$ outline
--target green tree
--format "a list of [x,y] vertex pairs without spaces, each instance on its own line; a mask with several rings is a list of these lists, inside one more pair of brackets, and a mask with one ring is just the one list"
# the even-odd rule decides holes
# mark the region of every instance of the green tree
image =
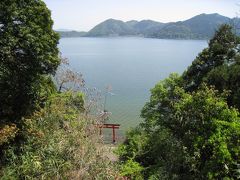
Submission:
[[239,39],[232,31],[232,28],[228,25],[222,25],[209,42],[209,47],[203,50],[183,75],[172,74],[166,79],[157,84],[151,91],[151,97],[142,110],[142,115],[144,122],[136,129],[132,131],[125,142],[119,149],[120,156],[125,164],[129,160],[134,160],[144,168],[143,174],[146,179],[236,179],[240,178],[240,141],[240,115],[238,110],[232,107],[240,108],[239,97],[240,99],[240,68]]
[[49,79],[48,75],[54,74],[60,62],[58,55],[59,53],[57,46],[59,39],[59,35],[52,30],[53,23],[50,12],[47,8],[44,2],[40,0],[1,0],[0,5],[0,93],[0,125],[3,126],[4,124],[13,123],[20,127],[22,117],[30,114],[36,106],[36,104],[40,99],[42,92],[41,88],[45,88],[48,86],[43,86]]
[[235,107],[240,108],[240,104],[238,100],[240,97],[240,80],[239,82],[240,74],[239,75],[240,67],[240,57],[239,46],[240,40],[238,36],[233,33],[233,28],[229,25],[222,25],[216,32],[214,36],[209,43],[209,47],[203,50],[193,62],[192,64],[183,75],[184,82],[186,90],[192,91],[198,89],[201,84],[204,83],[215,86],[215,88],[222,92],[223,90],[227,90],[231,91],[231,95],[228,98],[228,104]]
[[152,92],[150,102],[146,104],[142,112],[142,116],[145,120],[141,125],[141,129],[132,131],[124,144],[120,148],[120,155],[125,161],[132,159],[145,168],[143,172],[146,179],[152,178],[167,179],[208,179],[229,178],[233,179],[239,177],[239,171],[240,159],[239,155],[240,151],[239,147],[240,131],[240,121],[239,112],[233,108],[229,108],[226,102],[226,93],[222,94],[212,88],[203,85],[199,90],[192,92],[187,92],[181,87],[177,85],[181,81],[181,77],[172,74],[170,77],[156,85]]

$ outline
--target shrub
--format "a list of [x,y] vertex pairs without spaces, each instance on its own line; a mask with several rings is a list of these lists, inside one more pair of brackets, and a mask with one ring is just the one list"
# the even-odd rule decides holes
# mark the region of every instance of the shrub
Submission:
[[82,114],[83,110],[83,95],[70,92],[54,95],[53,95],[47,103],[45,108],[37,112],[30,118],[25,120],[25,127],[24,132],[26,142],[22,143],[21,148],[16,148],[12,146],[4,150],[3,163],[0,172],[2,179],[60,179],[64,178],[71,179],[114,179],[119,173],[114,169],[115,165],[110,162],[108,158],[104,156],[105,149],[98,135],[98,131],[93,124],[95,120],[92,118],[87,117]]

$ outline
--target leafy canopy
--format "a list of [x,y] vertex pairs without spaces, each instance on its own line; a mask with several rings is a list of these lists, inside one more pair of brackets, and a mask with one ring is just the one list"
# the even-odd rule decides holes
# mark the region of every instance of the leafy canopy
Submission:
[[7,122],[18,123],[22,117],[31,113],[40,97],[40,90],[43,79],[46,79],[45,75],[54,74],[60,62],[58,56],[59,52],[57,46],[59,38],[57,33],[52,30],[53,23],[50,12],[47,8],[44,2],[40,0],[1,0],[0,5],[0,93],[0,119],[1,123]]
[[229,25],[223,25],[216,31],[215,36],[211,39],[209,43],[209,47],[203,50],[193,62],[191,66],[187,69],[183,75],[185,89],[192,91],[198,89],[201,84],[205,83],[209,85],[213,85],[217,89],[222,92],[225,90],[232,92],[228,98],[228,104],[235,107],[240,108],[239,97],[240,99],[240,72],[240,50],[239,48],[240,38],[233,33],[233,28]]

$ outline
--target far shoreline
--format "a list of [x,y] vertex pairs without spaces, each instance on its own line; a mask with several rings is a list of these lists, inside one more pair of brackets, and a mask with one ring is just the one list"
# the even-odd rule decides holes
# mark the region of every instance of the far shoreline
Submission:
[[71,39],[80,38],[94,38],[98,39],[96,38],[102,39],[100,38],[105,39],[103,38],[108,39],[115,39],[128,38],[132,38],[147,39],[165,40],[187,40],[202,41],[207,41],[211,39],[209,38],[160,38],[152,37],[136,36],[71,36],[67,37],[60,37],[60,39],[68,39],[73,38]]

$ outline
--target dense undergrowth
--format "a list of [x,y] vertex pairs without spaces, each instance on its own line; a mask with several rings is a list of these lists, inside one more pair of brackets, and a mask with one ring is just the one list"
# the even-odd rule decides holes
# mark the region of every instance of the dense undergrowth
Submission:
[[[0,114],[0,179],[113,179],[118,176],[118,172],[115,167],[106,156],[106,150],[96,127],[97,117],[92,116],[88,116],[93,103],[87,103],[90,101],[87,93],[83,94],[77,92],[78,86],[83,86],[83,82],[81,75],[65,67],[68,63],[61,56],[58,48],[59,36],[53,29],[53,22],[50,11],[42,0],[1,0],[0,3]],[[70,89],[74,89],[74,91],[67,91]],[[66,63],[61,65],[61,61]]]
[[21,132],[24,136],[25,141],[21,143],[20,147],[17,145],[6,146],[3,152],[0,173],[1,179],[114,179],[118,174],[114,164],[112,164],[108,158],[104,156],[106,150],[103,145],[98,130],[94,125],[97,120],[84,115],[83,96],[81,93],[66,92],[64,93],[52,95],[46,103],[45,108],[38,111],[28,118],[23,120],[25,123],[24,128]]

